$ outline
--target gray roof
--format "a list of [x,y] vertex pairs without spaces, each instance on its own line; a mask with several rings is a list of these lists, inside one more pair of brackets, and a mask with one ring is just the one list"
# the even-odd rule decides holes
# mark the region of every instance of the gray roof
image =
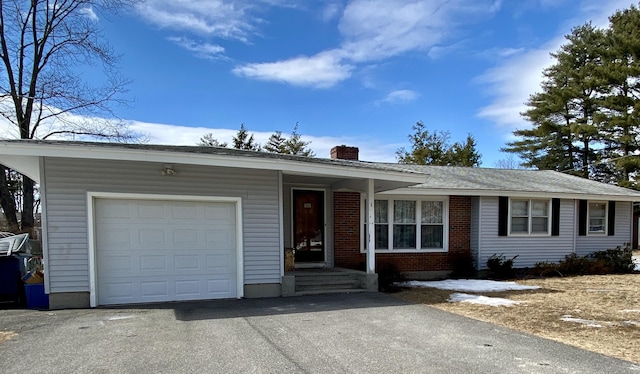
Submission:
[[0,140],[0,143],[16,143],[56,145],[63,147],[91,147],[97,149],[150,151],[223,156],[233,158],[254,159],[270,159],[296,163],[309,163],[309,172],[313,172],[313,165],[328,165],[386,172],[401,172],[415,175],[424,174],[426,182],[409,188],[432,193],[474,195],[508,195],[529,193],[533,195],[580,196],[611,198],[620,197],[626,200],[640,201],[640,192],[553,171],[496,169],[480,168],[399,164],[317,158],[213,147],[203,146],[185,146],[117,143],[24,140]]
[[461,167],[395,164],[404,169],[428,174],[427,182],[410,188],[451,191],[459,191],[463,190],[483,192],[519,192],[582,195],[596,195],[637,197],[640,202],[640,192],[633,190],[582,178],[564,173],[546,170],[519,170]]

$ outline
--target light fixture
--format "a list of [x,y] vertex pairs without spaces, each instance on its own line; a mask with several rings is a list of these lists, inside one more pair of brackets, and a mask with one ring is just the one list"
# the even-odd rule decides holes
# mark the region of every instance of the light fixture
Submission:
[[163,175],[171,176],[176,174],[176,172],[172,165],[165,165],[162,170],[161,173]]

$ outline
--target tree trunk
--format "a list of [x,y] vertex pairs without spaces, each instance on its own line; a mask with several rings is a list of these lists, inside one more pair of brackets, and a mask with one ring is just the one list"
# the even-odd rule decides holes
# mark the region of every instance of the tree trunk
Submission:
[[33,237],[34,221],[34,182],[29,178],[23,175],[23,206],[21,218],[21,231],[24,233],[29,233],[30,236]]
[[0,205],[2,208],[6,219],[8,224],[8,229],[10,232],[17,233],[19,229],[16,210],[15,200],[8,187],[7,173],[7,169],[4,165],[0,165]]

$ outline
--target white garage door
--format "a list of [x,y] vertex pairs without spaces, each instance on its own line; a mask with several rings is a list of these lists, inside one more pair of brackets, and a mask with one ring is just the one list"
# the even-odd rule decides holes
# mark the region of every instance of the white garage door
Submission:
[[234,202],[210,202],[110,199],[95,199],[95,227],[98,305],[224,298],[237,297],[236,207]]

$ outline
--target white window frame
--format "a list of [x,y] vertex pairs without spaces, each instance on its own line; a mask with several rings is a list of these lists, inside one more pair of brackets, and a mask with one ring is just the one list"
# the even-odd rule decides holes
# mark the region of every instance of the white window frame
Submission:
[[[552,199],[538,198],[509,198],[508,221],[508,236],[538,236],[542,237],[551,236],[552,216]],[[513,233],[512,230],[512,205],[514,201],[528,201],[528,213],[527,217],[528,219],[527,232],[521,232]],[[547,201],[547,232],[532,232],[533,218],[532,213],[533,201]]]
[[[608,201],[592,200],[587,201],[586,228],[586,232],[587,236],[608,236],[608,218],[609,206]],[[604,204],[604,223],[602,231],[590,231],[591,207],[591,203]]]
[[[374,197],[377,200],[386,200],[388,203],[388,229],[389,249],[376,249],[375,253],[444,253],[448,252],[449,246],[449,196],[417,197],[410,195],[379,195]],[[393,218],[393,202],[397,200],[414,201],[416,205],[416,248],[409,248],[393,249],[393,229],[394,225]],[[422,210],[420,204],[424,201],[441,201],[443,204],[443,215],[442,219],[443,233],[443,244],[442,248],[428,248],[424,249],[420,248],[421,240],[421,228],[423,224],[421,221]],[[360,242],[361,244],[360,253],[366,253],[365,244],[364,229],[366,224],[365,197],[363,194],[361,200],[361,223]]]

